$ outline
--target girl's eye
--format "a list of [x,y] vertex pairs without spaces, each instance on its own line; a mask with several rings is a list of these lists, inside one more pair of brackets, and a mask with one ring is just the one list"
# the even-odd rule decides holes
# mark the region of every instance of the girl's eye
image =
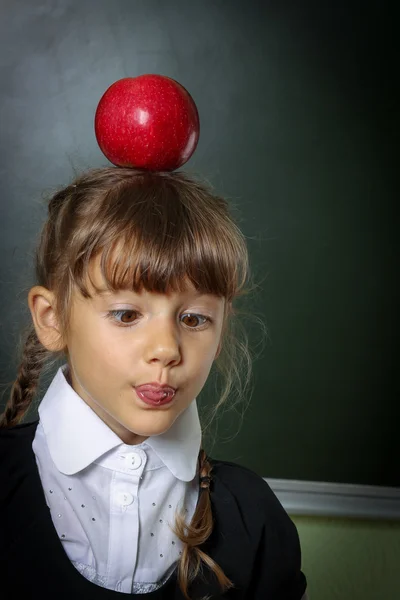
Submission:
[[[210,318],[205,316],[193,313],[185,313],[182,318],[187,317],[189,317],[189,323],[187,321],[185,324],[192,329],[196,329],[203,328],[204,326],[207,322],[211,322]],[[199,322],[200,319],[204,320],[203,321],[200,325],[195,323],[194,322],[195,326],[193,328],[193,321],[195,321]],[[190,324],[191,321],[192,324]]]
[[[134,318],[137,314],[137,312],[133,310],[114,310],[107,314],[112,318],[115,318],[117,321],[119,325],[130,325],[134,322]],[[118,320],[119,317],[121,317],[121,321]]]
[[[115,320],[119,326],[126,326],[128,327],[133,325],[136,319],[136,317],[139,313],[137,311],[124,309],[126,310],[116,310],[110,311],[106,314],[106,318],[109,318]],[[193,313],[186,313],[182,315],[182,319],[186,319],[185,325],[189,328],[193,330],[204,328],[207,322],[211,322],[210,318],[199,314]]]

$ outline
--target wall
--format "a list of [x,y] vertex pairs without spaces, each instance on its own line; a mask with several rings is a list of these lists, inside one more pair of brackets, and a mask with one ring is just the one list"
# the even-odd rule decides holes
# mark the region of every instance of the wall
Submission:
[[299,531],[303,557],[303,568],[308,580],[308,589],[310,600],[400,600],[400,522],[370,521],[291,516]]

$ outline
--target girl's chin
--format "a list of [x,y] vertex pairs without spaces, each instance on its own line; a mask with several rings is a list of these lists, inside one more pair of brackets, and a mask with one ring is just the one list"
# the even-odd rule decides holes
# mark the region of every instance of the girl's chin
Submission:
[[[142,418],[140,423],[136,422],[134,423],[125,422],[125,431],[123,432],[124,442],[128,444],[139,444],[146,440],[148,437],[161,435],[170,429],[175,419],[171,420],[171,414],[165,414],[164,418],[156,420],[159,422],[154,423],[154,416],[151,416],[151,422],[146,422]],[[128,442],[124,440],[126,439],[133,440]]]

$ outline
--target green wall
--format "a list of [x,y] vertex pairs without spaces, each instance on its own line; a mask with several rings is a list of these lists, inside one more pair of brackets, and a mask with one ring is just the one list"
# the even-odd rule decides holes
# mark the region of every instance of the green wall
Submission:
[[302,548],[303,568],[308,580],[308,589],[310,600],[400,600],[400,522],[354,520],[291,516],[298,529]]

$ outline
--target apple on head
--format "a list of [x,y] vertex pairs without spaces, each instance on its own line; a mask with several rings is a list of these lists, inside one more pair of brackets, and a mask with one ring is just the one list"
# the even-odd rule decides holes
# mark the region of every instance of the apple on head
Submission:
[[99,102],[95,116],[95,135],[101,150],[112,164],[122,167],[133,167],[153,171],[171,171],[180,167],[189,160],[198,143],[200,126],[197,108],[191,96],[183,86],[171,78],[155,74],[149,74],[136,77],[123,78],[112,84],[106,91]]

